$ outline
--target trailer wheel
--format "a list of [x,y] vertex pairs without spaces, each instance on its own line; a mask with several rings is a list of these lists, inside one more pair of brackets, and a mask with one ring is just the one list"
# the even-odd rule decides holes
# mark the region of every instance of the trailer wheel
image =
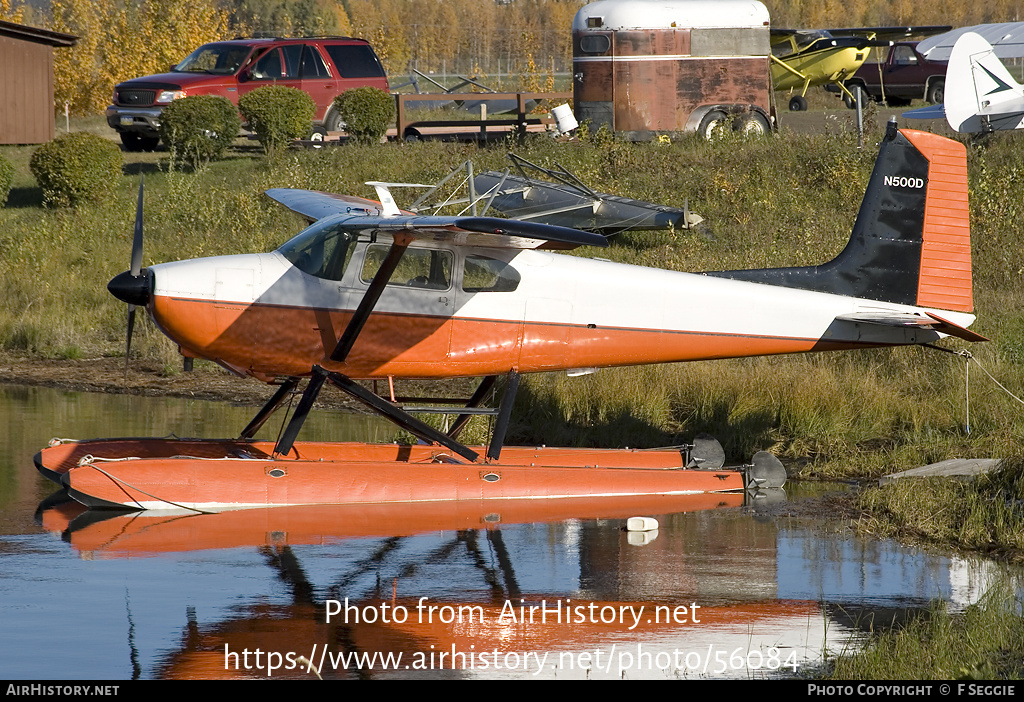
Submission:
[[795,96],[789,100],[789,111],[797,112],[798,111],[806,111],[808,106],[807,101],[803,96]]
[[322,148],[323,144],[327,139],[328,135],[328,130],[321,126],[314,126],[308,136],[308,141],[312,142],[311,147],[315,149]]
[[702,139],[709,141],[719,138],[732,129],[731,119],[721,110],[711,110],[702,118],[697,131]]
[[740,116],[734,123],[733,127],[735,131],[745,137],[751,137],[758,138],[768,135],[771,130],[768,122],[764,116],[757,112],[753,112]]
[[928,88],[926,99],[930,104],[944,104],[944,79],[936,79]]

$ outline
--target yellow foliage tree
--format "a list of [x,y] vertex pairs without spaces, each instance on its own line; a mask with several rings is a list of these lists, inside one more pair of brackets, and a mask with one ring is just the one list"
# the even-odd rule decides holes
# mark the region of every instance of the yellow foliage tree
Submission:
[[213,0],[146,0],[140,3],[129,0],[52,0],[50,29],[81,37],[74,48],[54,54],[55,95],[58,105],[68,102],[74,114],[94,114],[102,111],[111,99],[114,85],[123,80],[166,71],[201,44],[231,36],[227,13]]
[[19,5],[14,8],[14,3],[10,0],[0,0],[0,20],[15,23],[23,23],[25,14],[23,5]]

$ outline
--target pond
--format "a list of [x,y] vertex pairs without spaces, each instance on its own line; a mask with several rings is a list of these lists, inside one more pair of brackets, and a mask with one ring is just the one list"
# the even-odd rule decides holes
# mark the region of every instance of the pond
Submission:
[[[51,439],[111,436],[235,436],[255,410],[211,402],[65,392],[7,385],[0,392],[0,624],[0,678],[19,679],[112,680],[190,678],[505,678],[588,679],[737,678],[791,676],[861,642],[868,627],[939,599],[955,610],[976,601],[1003,572],[990,562],[965,560],[881,541],[866,541],[787,522],[738,494],[638,500],[612,506],[477,507],[454,504],[260,509],[217,514],[89,512],[60,496],[32,465],[32,456]],[[371,417],[324,411],[311,414],[303,439],[387,440],[391,427]],[[623,525],[631,515],[657,518],[656,532],[626,532]],[[789,486],[777,499],[803,499],[821,486]]]

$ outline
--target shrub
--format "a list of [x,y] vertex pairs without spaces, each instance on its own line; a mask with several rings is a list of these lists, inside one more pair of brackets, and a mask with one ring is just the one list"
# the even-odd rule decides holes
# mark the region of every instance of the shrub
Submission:
[[13,183],[14,173],[14,166],[0,153],[0,207],[5,204]]
[[310,131],[316,111],[316,104],[309,95],[297,89],[284,86],[268,85],[245,94],[239,101],[239,107],[249,127],[255,134],[266,151],[270,153],[296,139],[304,138]]
[[349,90],[335,98],[334,105],[345,125],[344,130],[359,143],[379,143],[381,139],[395,119],[395,105],[394,98],[386,92],[377,88],[367,86]]
[[73,131],[37,148],[30,159],[30,168],[43,192],[44,204],[51,206],[68,206],[83,201],[102,201],[110,195],[121,174],[123,161],[119,145],[98,135]]
[[175,157],[196,167],[221,156],[226,148],[233,143],[241,127],[241,121],[236,107],[227,99],[221,96],[205,95],[194,95],[174,100],[162,111],[160,130],[161,138]]

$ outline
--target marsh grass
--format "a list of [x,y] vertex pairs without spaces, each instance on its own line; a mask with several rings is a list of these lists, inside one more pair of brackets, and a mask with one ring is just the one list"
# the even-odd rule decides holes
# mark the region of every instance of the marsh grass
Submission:
[[845,654],[830,662],[822,676],[839,680],[914,680],[1019,679],[1024,673],[1024,619],[1021,615],[1022,603],[1009,586],[995,586],[982,599],[962,612],[950,613],[944,603],[936,603],[930,611],[913,618],[905,625],[883,631],[873,632],[872,638],[862,651]]
[[[618,142],[605,132],[563,144],[535,135],[521,143],[486,148],[452,143],[357,145],[263,156],[259,149],[241,142],[224,158],[189,173],[169,168],[167,154],[132,154],[110,204],[47,210],[27,168],[31,148],[4,149],[16,170],[11,198],[0,217],[0,348],[41,356],[123,355],[125,311],[105,290],[106,281],[127,267],[139,177],[146,176],[145,263],[273,249],[302,228],[303,221],[261,194],[269,187],[297,187],[375,197],[367,181],[435,182],[470,158],[477,172],[508,168],[507,149],[543,166],[563,165],[594,189],[681,207],[685,202],[706,221],[695,230],[620,234],[606,250],[572,252],[642,265],[689,271],[814,264],[829,260],[845,245],[871,170],[880,132],[869,133],[860,151],[844,114],[822,135],[785,133],[766,140],[723,139],[712,144],[685,137],[668,144]],[[610,369],[576,379],[547,373],[524,378],[510,440],[544,444],[645,447],[686,442],[703,430],[722,439],[731,462],[746,462],[755,450],[772,449],[805,475],[868,476],[956,456],[1010,456],[1020,452],[1023,408],[972,368],[968,406],[963,358],[912,348]],[[1024,292],[1020,288],[1024,171],[1018,161],[1024,135],[1013,134],[969,150],[978,331],[994,341],[969,347],[978,362],[1018,396],[1024,386]],[[140,324],[132,351],[170,368],[178,366],[173,346],[147,324]],[[941,345],[958,351],[968,345],[948,339]],[[661,300],[635,299],[636,306],[664,304]]]
[[973,480],[929,479],[901,479],[880,487],[868,488],[858,495],[858,505],[865,513],[856,526],[860,532],[877,537],[895,537],[939,544],[954,548],[965,549],[1009,560],[1024,561],[1024,460],[1018,456],[1004,460],[997,470],[977,476]]

